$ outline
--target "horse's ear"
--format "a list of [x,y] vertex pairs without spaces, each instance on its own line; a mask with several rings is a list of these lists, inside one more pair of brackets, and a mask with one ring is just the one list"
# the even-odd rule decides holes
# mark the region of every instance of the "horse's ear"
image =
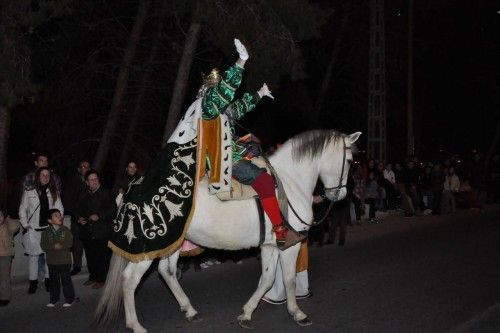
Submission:
[[351,144],[357,141],[359,137],[359,136],[363,133],[358,131],[358,132],[353,133],[347,136],[347,141]]

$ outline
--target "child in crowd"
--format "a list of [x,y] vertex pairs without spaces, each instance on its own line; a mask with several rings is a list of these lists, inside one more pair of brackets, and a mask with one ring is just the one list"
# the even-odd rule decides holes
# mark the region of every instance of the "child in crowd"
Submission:
[[73,237],[71,231],[63,225],[63,218],[59,209],[50,209],[48,222],[50,226],[42,232],[41,239],[41,248],[45,251],[47,263],[49,271],[49,283],[50,301],[46,307],[54,307],[58,301],[60,296],[60,284],[62,284],[63,292],[65,299],[64,307],[70,307],[73,303],[75,299],[75,293],[70,274],[71,266],[72,262],[70,249],[73,243]]
[[6,212],[3,208],[0,208],[0,306],[5,306],[10,302],[11,294],[11,263],[15,252],[13,239],[15,234],[19,228],[19,223],[14,220],[8,218]]

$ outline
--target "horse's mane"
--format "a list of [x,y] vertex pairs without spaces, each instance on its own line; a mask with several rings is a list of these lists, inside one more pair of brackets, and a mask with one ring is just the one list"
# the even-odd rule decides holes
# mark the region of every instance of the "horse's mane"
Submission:
[[333,130],[328,130],[323,129],[319,130],[313,130],[302,133],[297,135],[289,140],[292,148],[292,155],[295,160],[299,161],[305,158],[314,158],[322,153],[326,146],[332,141],[336,141],[340,139],[345,135],[337,131]]

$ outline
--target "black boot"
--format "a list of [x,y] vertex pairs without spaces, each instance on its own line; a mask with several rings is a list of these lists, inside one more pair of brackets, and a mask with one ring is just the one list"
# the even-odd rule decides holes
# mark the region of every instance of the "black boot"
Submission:
[[49,292],[50,283],[50,279],[49,278],[45,278],[44,283],[46,291]]
[[38,283],[38,280],[32,280],[28,281],[30,282],[28,293],[29,294],[34,294],[36,292]]

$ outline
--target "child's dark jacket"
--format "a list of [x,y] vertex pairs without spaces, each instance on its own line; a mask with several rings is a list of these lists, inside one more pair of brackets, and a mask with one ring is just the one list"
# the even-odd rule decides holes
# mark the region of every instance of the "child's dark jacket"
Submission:
[[[41,248],[45,251],[46,255],[47,265],[71,265],[72,261],[71,254],[70,250],[73,244],[73,237],[71,232],[66,226],[62,226],[57,230],[51,225],[43,231],[41,237]],[[61,244],[62,249],[56,250],[54,245],[57,243]]]

